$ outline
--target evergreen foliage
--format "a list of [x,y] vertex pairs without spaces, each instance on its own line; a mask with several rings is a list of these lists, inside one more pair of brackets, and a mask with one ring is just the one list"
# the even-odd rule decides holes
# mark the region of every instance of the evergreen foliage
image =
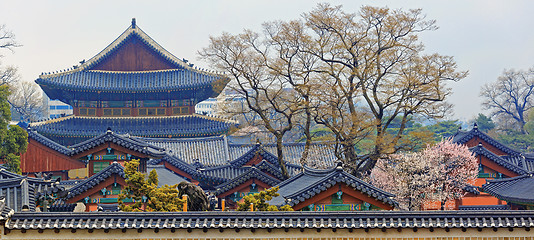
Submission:
[[270,201],[274,197],[280,196],[277,192],[279,189],[279,187],[272,187],[272,188],[249,195],[243,196],[243,202],[238,203],[237,211],[250,211],[251,204],[253,205],[254,211],[294,211],[289,205],[285,205],[280,207],[268,204],[267,201]]
[[[170,186],[166,185],[158,188],[158,177],[156,171],[152,170],[149,175],[148,180],[145,178],[145,174],[138,172],[139,160],[134,159],[125,164],[126,185],[124,188],[118,199],[120,210],[127,212],[137,212],[141,211],[152,212],[156,211],[169,212],[173,212],[182,211],[184,202],[179,194],[177,187],[178,184]],[[127,204],[123,201],[127,199],[131,199],[135,201],[131,204]]]
[[9,171],[19,174],[21,174],[20,163],[20,155],[25,152],[26,152],[28,143],[27,140],[28,136],[26,131],[18,126],[14,125],[8,125],[11,118],[10,106],[7,100],[7,98],[10,93],[9,89],[7,85],[2,85],[0,88],[0,145],[1,143],[0,152],[0,157],[5,163]]
[[479,130],[483,132],[487,132],[494,129],[496,125],[495,124],[491,118],[481,113],[480,112],[475,120],[476,125],[477,124]]

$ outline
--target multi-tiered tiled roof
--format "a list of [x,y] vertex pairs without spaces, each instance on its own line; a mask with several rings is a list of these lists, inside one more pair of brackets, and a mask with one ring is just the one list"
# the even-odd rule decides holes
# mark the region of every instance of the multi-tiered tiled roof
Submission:
[[31,127],[47,138],[66,146],[75,144],[99,135],[109,127],[118,133],[142,137],[167,138],[196,137],[214,136],[227,133],[237,123],[222,119],[193,115],[195,104],[210,97],[216,97],[230,80],[224,75],[196,68],[185,59],[179,59],[161,46],[136,25],[134,18],[131,25],[116,39],[98,54],[87,61],[82,61],[79,66],[57,72],[41,74],[36,81],[50,99],[57,99],[72,106],[74,115],[57,119],[31,124]]
[[[515,150],[505,145],[483,132],[479,130],[476,124],[470,131],[463,131],[459,130],[453,137],[453,142],[461,144],[465,144],[469,141],[476,141],[477,146],[473,146],[469,149],[476,154],[484,156],[490,159],[500,166],[519,175],[524,174],[527,172],[534,171],[534,156],[530,156],[533,154],[525,154]],[[488,143],[498,151],[502,152],[504,154],[497,154],[493,151],[480,144],[478,144],[483,141]]]
[[78,184],[69,189],[69,192],[66,198],[69,199],[73,198],[96,186],[100,183],[104,181],[108,178],[114,175],[121,176],[124,180],[125,176],[124,167],[118,163],[115,162],[110,165],[98,173],[82,181]]
[[[218,95],[228,81],[223,75],[198,69],[184,60],[178,58],[166,50],[137,26],[134,19],[131,25],[116,39],[97,55],[87,61],[82,61],[79,66],[57,72],[41,74],[36,81],[51,99],[57,99],[70,104],[74,100],[123,100],[135,98],[134,100],[145,99],[165,99],[170,98],[189,99],[194,98],[198,102]],[[127,59],[127,52],[135,50],[135,59]]]

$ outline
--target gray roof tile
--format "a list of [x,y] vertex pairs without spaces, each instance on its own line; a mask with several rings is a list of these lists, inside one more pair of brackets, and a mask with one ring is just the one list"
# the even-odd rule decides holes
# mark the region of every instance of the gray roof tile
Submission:
[[521,204],[534,204],[534,178],[533,173],[529,173],[517,177],[500,179],[493,180],[489,180],[482,187],[484,191],[500,199],[505,201],[510,202]]
[[305,167],[302,172],[286,180],[279,184],[279,197],[273,198],[270,204],[279,205],[289,204],[290,206],[294,206],[324,191],[338,183],[344,183],[358,191],[368,195],[393,207],[397,206],[397,202],[393,199],[394,195],[384,191],[374,186],[359,179],[344,171],[342,166],[339,163],[338,166],[330,169],[322,170],[313,169]]
[[115,174],[125,178],[124,167],[116,162],[114,162],[96,174],[84,180],[78,184],[68,190],[69,192],[66,199],[70,199],[81,194],[91,188],[106,180],[106,179]]
[[479,210],[477,211],[370,211],[323,212],[212,212],[118,212],[64,213],[14,213],[5,224],[5,228],[10,230],[35,229],[206,229],[286,229],[372,229],[405,229],[420,228],[424,229],[477,228],[481,229],[516,228],[524,228],[530,230],[534,225],[534,211],[513,211]]

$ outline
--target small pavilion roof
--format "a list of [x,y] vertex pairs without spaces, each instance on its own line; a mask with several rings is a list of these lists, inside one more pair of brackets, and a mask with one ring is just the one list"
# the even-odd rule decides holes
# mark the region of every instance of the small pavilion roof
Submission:
[[523,204],[534,205],[534,172],[529,173],[515,177],[492,180],[488,180],[482,187],[484,191],[502,200],[519,204]]
[[30,211],[35,211],[36,203],[36,195],[33,186],[30,186],[26,178],[21,176],[20,177],[7,179],[0,179],[0,194],[5,200],[5,204],[15,211],[22,211],[23,206],[27,206]]
[[[278,185],[280,189],[278,192],[280,196],[273,198],[270,204],[279,205],[289,204],[290,206],[294,206],[334,186],[338,183],[344,183],[349,186],[382,202],[393,207],[395,207],[398,203],[393,199],[394,195],[363,181],[344,171],[340,162],[336,167],[330,169],[322,170],[312,169],[307,167],[300,173],[284,181]],[[285,202],[290,199],[292,201]]]
[[258,143],[256,143],[253,147],[241,156],[236,159],[230,161],[230,164],[234,166],[242,166],[248,162],[252,160],[253,157],[257,154],[259,155],[265,160],[271,164],[277,167],[280,167],[277,156],[265,150],[262,144]]
[[490,151],[484,147],[480,144],[478,146],[470,148],[469,150],[475,154],[484,156],[491,160],[497,164],[509,170],[518,174],[523,174],[527,172],[524,167],[523,168],[521,159],[517,159],[522,157],[520,156],[515,157],[503,156],[499,156]]
[[29,184],[29,185],[34,187],[36,192],[40,192],[45,191],[53,184],[50,180],[45,180],[40,178],[36,178],[30,177],[25,176],[10,172],[4,168],[0,168],[0,179],[6,179],[21,178],[21,177],[27,180]]
[[96,174],[82,181],[78,184],[69,189],[69,192],[66,198],[70,199],[79,195],[83,193],[104,181],[111,176],[115,174],[125,178],[124,167],[116,162],[114,162]]
[[459,130],[453,137],[453,142],[461,144],[464,144],[474,137],[477,137],[481,139],[495,147],[500,150],[512,156],[517,156],[521,155],[521,153],[505,145],[491,137],[486,134],[478,129],[478,128],[475,123],[475,126],[469,131],[463,131]]
[[30,211],[35,211],[36,203],[37,193],[46,191],[53,186],[53,181],[29,177],[10,172],[3,168],[0,168],[0,195],[5,197],[4,204],[15,211],[21,211],[23,206],[27,205]]
[[274,186],[280,182],[280,180],[273,177],[263,172],[259,169],[253,166],[251,167],[247,167],[247,170],[242,174],[236,177],[231,180],[216,187],[217,190],[213,193],[216,195],[222,194],[242,184],[251,179],[257,179],[262,182],[270,186]]
[[70,147],[72,149],[69,155],[75,155],[79,153],[84,152],[90,149],[103,144],[109,142],[116,144],[120,146],[149,156],[155,158],[160,158],[165,156],[165,150],[161,148],[154,146],[142,141],[132,138],[128,135],[119,135],[108,129],[106,132],[98,136],[85,141],[74,145]]

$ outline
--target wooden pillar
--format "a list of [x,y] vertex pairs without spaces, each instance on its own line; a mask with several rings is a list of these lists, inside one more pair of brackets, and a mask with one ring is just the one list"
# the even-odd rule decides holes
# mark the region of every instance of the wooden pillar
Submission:
[[187,212],[188,208],[187,210],[187,206],[188,196],[187,195],[183,195],[182,198],[183,201],[184,199],[183,208],[183,212]]

